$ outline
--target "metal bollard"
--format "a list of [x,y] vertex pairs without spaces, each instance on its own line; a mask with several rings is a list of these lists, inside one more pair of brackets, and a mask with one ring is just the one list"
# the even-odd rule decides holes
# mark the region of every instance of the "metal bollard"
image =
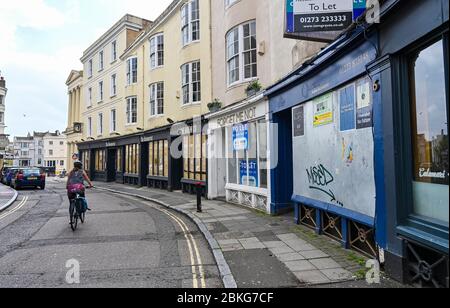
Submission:
[[201,201],[202,193],[202,183],[196,183],[196,187],[197,201],[197,211],[198,213],[202,213],[202,199]]

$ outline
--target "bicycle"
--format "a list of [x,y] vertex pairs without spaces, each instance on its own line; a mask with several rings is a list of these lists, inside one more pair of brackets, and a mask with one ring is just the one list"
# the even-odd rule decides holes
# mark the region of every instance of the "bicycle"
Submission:
[[[70,216],[70,224],[72,231],[76,231],[78,224],[78,220],[80,220],[82,224],[84,224],[86,216],[86,211],[88,210],[84,208],[85,201],[85,197],[81,197],[80,193],[76,193],[76,197],[72,200],[70,202],[69,214]],[[85,187],[88,188],[90,187]]]

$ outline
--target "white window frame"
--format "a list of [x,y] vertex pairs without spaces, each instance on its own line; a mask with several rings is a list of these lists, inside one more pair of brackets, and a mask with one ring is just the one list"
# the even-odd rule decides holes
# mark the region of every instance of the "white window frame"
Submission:
[[[182,81],[182,85],[181,94],[182,92],[181,102],[182,106],[193,104],[200,104],[201,102],[201,75],[201,64],[200,60],[196,61],[190,62],[181,66]],[[195,82],[199,84],[200,88],[199,94],[200,98],[194,101],[194,88],[193,75],[194,77],[193,69],[194,65],[200,65],[200,79]],[[185,101],[185,87],[187,87],[188,93],[188,102]]]
[[[138,57],[134,56],[127,59],[126,65],[127,71],[126,69],[127,76],[126,74],[127,81],[127,85],[137,84],[138,74]],[[136,71],[133,71],[133,62],[136,61]],[[134,75],[135,72],[135,77]]]
[[90,59],[88,62],[88,76],[90,79],[93,75],[93,59]]
[[99,52],[99,56],[98,71],[100,72],[104,70],[104,52],[103,50]]
[[113,73],[111,76],[110,89],[110,97],[115,97],[117,94],[117,73]]
[[98,101],[99,103],[103,101],[104,97],[104,83],[103,81],[99,81],[98,84]]
[[92,117],[88,117],[87,119],[88,129],[88,137],[92,137]]
[[98,115],[98,123],[97,132],[99,136],[102,136],[103,134],[103,114],[101,111]]
[[[201,26],[200,17],[200,4],[199,0],[191,0],[183,5],[181,8],[181,31],[182,47],[186,46],[192,43],[200,41],[201,37],[200,24]],[[198,10],[197,16],[194,20],[193,15],[193,11],[194,3],[196,3]],[[194,32],[198,32],[197,36],[194,40]],[[194,31],[194,24],[198,27],[196,31]],[[184,32],[187,31],[187,33]]]
[[110,133],[113,133],[117,131],[117,112],[115,108],[110,110]]
[[[136,125],[138,120],[138,111],[137,100],[137,96],[131,96],[126,98],[126,117],[127,125]],[[134,111],[133,109],[133,100],[135,100],[135,103],[136,107]],[[136,120],[134,122],[133,120],[133,116],[135,115]]]
[[[225,40],[226,42],[226,58],[227,86],[232,87],[238,84],[249,82],[253,80],[258,79],[258,68],[256,72],[256,76],[245,77],[245,54],[249,52],[256,52],[256,65],[258,65],[257,56],[257,46],[248,50],[244,50],[244,27],[249,25],[250,31],[253,23],[255,26],[255,40],[257,40],[256,26],[256,21],[252,20],[239,25],[227,32]],[[238,53],[230,54],[229,46],[229,35],[234,32],[238,29]],[[230,80],[230,66],[233,60],[237,59],[239,67],[238,72],[239,76],[238,76],[237,80]]]
[[117,42],[116,40],[111,43],[111,63],[114,63],[117,59]]
[[[164,35],[163,33],[159,33],[150,38],[150,67],[151,69],[155,69],[160,68],[164,66]],[[162,49],[159,49],[160,45],[158,43],[158,39],[162,39]]]
[[89,87],[87,90],[87,107],[91,107],[92,105],[92,87]]
[[225,9],[229,8],[231,6],[240,0],[224,0],[225,5]]
[[[150,98],[149,105],[150,113],[150,117],[155,117],[164,115],[164,82],[158,82],[151,84],[149,87]],[[158,93],[162,93],[162,97],[158,98]]]

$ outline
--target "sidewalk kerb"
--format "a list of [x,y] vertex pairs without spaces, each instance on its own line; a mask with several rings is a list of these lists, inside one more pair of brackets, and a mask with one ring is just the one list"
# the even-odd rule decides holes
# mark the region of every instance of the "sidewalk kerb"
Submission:
[[212,252],[220,273],[224,287],[228,289],[233,288],[237,288],[237,284],[229,266],[216,240],[203,222],[197,217],[188,211],[181,209],[177,208],[159,200],[137,194],[134,194],[122,191],[105,188],[96,186],[95,188],[101,190],[107,191],[118,194],[123,194],[128,196],[135,197],[158,204],[182,214],[186,216],[194,222],[200,230],[207,241],[210,248]]
[[12,189],[14,191],[14,195],[5,205],[1,206],[0,207],[0,211],[2,211],[8,208],[9,207],[17,200],[18,196],[18,192],[16,190]]

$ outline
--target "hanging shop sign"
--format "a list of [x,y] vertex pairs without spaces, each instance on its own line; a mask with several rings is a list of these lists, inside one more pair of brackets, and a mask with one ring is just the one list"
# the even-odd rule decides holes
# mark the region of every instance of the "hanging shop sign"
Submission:
[[233,126],[232,130],[232,134],[233,148],[236,151],[248,150],[249,144],[249,127],[248,123],[244,124],[240,124]]
[[313,123],[314,127],[317,127],[329,124],[333,122],[333,98],[332,94],[327,94],[318,98],[313,101],[314,109],[314,121]]
[[339,34],[350,26],[357,18],[363,14],[366,8],[366,0],[286,0],[286,8],[285,37],[300,38],[322,41],[329,41],[335,39]]
[[240,175],[241,183],[239,184],[253,187],[257,187],[259,186],[258,179],[258,164],[257,160],[253,160],[249,159],[248,161],[244,160],[240,160]]

